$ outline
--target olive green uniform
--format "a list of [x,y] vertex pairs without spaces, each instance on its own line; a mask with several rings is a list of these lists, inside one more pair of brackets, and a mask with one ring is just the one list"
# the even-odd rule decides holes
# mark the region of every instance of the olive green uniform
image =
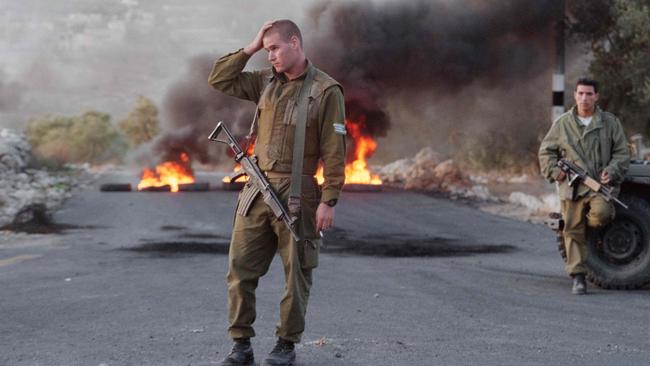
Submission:
[[[316,229],[315,214],[318,204],[338,198],[344,182],[345,156],[345,115],[342,89],[336,81],[309,63],[307,71],[292,81],[270,69],[248,72],[242,71],[250,57],[240,49],[217,60],[209,77],[209,83],[215,88],[229,95],[257,103],[259,116],[254,152],[261,170],[265,172],[276,192],[285,205],[288,199],[297,113],[297,98],[306,75],[310,68],[315,74],[309,94],[303,168],[300,225],[301,242],[296,243],[283,222],[276,219],[271,210],[257,194],[250,206],[242,200],[252,188],[246,185],[240,193],[229,253],[229,271],[227,276],[229,296],[229,333],[232,338],[247,338],[255,335],[252,325],[255,319],[255,291],[259,278],[266,273],[276,251],[281,255],[285,273],[285,290],[280,306],[280,319],[276,332],[277,336],[290,341],[299,342],[305,326],[304,318],[312,281],[312,269],[317,266],[321,239]],[[325,180],[320,190],[314,176],[321,160]],[[242,211],[241,204],[246,204],[247,208]]]
[[[542,173],[550,182],[555,182],[562,170],[555,164],[561,157],[573,161],[595,179],[600,180],[601,171],[606,170],[609,174],[611,183],[617,193],[629,166],[630,157],[626,138],[620,121],[612,114],[597,108],[589,125],[585,127],[578,122],[576,106],[556,120],[543,140],[539,152],[539,161]],[[584,263],[587,257],[586,227],[601,227],[607,224],[614,216],[615,211],[613,205],[591,191],[584,184],[579,185],[575,199],[571,199],[573,188],[568,186],[568,178],[559,183],[562,215],[565,222],[563,234],[567,257],[566,270],[569,275],[585,274]]]

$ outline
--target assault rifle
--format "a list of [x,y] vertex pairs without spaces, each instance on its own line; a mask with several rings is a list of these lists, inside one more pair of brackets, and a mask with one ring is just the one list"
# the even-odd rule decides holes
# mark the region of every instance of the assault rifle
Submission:
[[564,159],[560,159],[557,163],[557,165],[562,171],[566,173],[569,180],[568,185],[573,188],[577,184],[582,183],[593,191],[602,196],[607,201],[612,200],[628,210],[628,206],[613,196],[613,188],[604,185],[589,176],[586,171],[571,161]]
[[[257,164],[255,156],[251,157],[244,152],[226,126],[220,121],[210,135],[208,140],[227,144],[231,148],[235,155],[235,161],[240,164],[242,173],[237,175],[247,175],[250,183],[261,192],[264,201],[272,210],[277,219],[282,220],[288,228],[297,243],[300,239],[295,227],[297,220],[290,215],[273,189],[268,180]],[[218,138],[222,131],[226,134],[227,140],[221,140]]]

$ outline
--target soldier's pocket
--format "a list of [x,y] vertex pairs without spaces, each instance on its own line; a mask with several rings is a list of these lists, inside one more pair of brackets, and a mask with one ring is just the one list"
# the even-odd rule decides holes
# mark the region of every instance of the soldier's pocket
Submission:
[[[291,98],[288,102],[285,111],[285,115],[284,124],[295,126],[297,125],[298,119],[299,104],[297,98]],[[309,127],[313,124],[313,119],[310,112],[312,110],[317,110],[317,108],[312,108],[314,101],[312,97],[309,97],[308,106],[306,126]]]
[[314,177],[308,176],[303,176],[302,189],[302,213],[301,217],[302,223],[302,227],[301,236],[305,238],[299,246],[299,250],[301,265],[302,269],[309,269],[317,267],[320,248],[323,243],[316,228],[315,214],[320,200],[320,191],[317,183]]
[[312,269],[318,267],[318,260],[320,248],[322,243],[322,239],[317,238],[315,239],[305,239],[301,242],[300,249],[300,254],[301,268],[306,269]]
[[301,204],[302,205],[301,220],[302,220],[301,227],[302,229],[301,236],[307,238],[319,238],[316,228],[316,213],[320,200],[320,193],[318,185],[315,179],[316,178],[304,176]]

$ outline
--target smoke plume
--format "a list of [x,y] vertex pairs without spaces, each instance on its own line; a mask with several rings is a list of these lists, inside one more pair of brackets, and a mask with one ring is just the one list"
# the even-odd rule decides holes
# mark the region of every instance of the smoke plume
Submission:
[[[362,134],[377,137],[387,136],[396,115],[405,115],[398,108],[414,109],[410,117],[439,125],[437,132],[458,137],[458,129],[473,128],[468,110],[481,114],[475,107],[468,108],[468,98],[483,106],[510,100],[523,102],[532,97],[539,102],[539,87],[546,78],[552,62],[552,29],[558,9],[555,0],[508,0],[464,0],[452,1],[439,0],[410,3],[346,3],[323,2],[309,9],[307,26],[303,26],[305,52],[313,62],[340,82],[344,89],[348,121],[360,124]],[[208,87],[206,80],[214,58],[195,57],[188,73],[166,95],[164,108],[170,117],[169,126],[173,132],[158,141],[158,148],[180,143],[203,161],[208,161],[210,156],[205,149],[205,137],[218,118],[227,120],[238,134],[244,135],[252,118],[253,104],[228,97]],[[498,127],[508,131],[518,127],[520,112],[505,117],[492,112],[492,117],[482,116],[478,133]],[[546,112],[529,118],[534,128],[527,129],[525,141],[534,141],[539,126],[547,124]],[[435,121],[430,121],[431,109],[439,103]],[[407,125],[406,120],[399,120],[400,128]],[[420,122],[417,128],[426,128]]]
[[208,136],[219,120],[225,122],[235,136],[244,137],[248,132],[248,126],[252,120],[254,109],[254,104],[215,91],[207,82],[208,76],[217,56],[209,55],[201,55],[193,58],[189,61],[187,70],[169,89],[163,100],[164,133],[156,139],[148,146],[141,150],[136,160],[139,164],[145,162],[149,164],[156,163],[158,159],[176,161],[179,157],[181,152],[189,153],[193,160],[197,160],[202,163],[218,163],[221,159],[223,147],[214,143],[208,143]]
[[532,77],[549,66],[548,44],[550,27],[557,10],[556,0],[528,1],[524,0],[496,1],[461,0],[452,1],[434,1],[421,1],[414,4],[388,4],[378,5],[370,3],[337,4],[325,2],[311,10],[310,15],[316,29],[315,36],[306,44],[316,64],[326,65],[327,69],[346,89],[348,107],[354,114],[362,113],[376,117],[369,118],[364,130],[374,136],[385,134],[390,120],[386,115],[386,101],[396,94],[416,94],[422,92],[433,92],[442,97],[452,97],[467,87],[503,88]]

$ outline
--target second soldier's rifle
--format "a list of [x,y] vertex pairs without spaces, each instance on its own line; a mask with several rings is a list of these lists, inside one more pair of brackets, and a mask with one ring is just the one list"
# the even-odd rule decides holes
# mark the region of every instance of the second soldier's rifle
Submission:
[[569,180],[568,184],[570,187],[574,187],[578,184],[582,183],[593,191],[602,196],[607,201],[612,200],[626,209],[628,209],[628,206],[616,198],[613,194],[613,188],[603,185],[588,175],[586,171],[571,161],[564,159],[560,159],[557,163],[557,165],[562,171],[566,173]]
[[[220,121],[210,135],[208,140],[227,144],[231,148],[235,155],[235,161],[240,164],[242,173],[249,177],[249,183],[253,185],[261,192],[264,202],[270,207],[277,219],[282,220],[290,231],[295,241],[298,242],[300,239],[295,227],[296,219],[291,216],[273,189],[267,178],[257,165],[255,157],[250,157],[244,152],[226,126]],[[218,138],[222,131],[226,134],[227,140],[221,140]]]

